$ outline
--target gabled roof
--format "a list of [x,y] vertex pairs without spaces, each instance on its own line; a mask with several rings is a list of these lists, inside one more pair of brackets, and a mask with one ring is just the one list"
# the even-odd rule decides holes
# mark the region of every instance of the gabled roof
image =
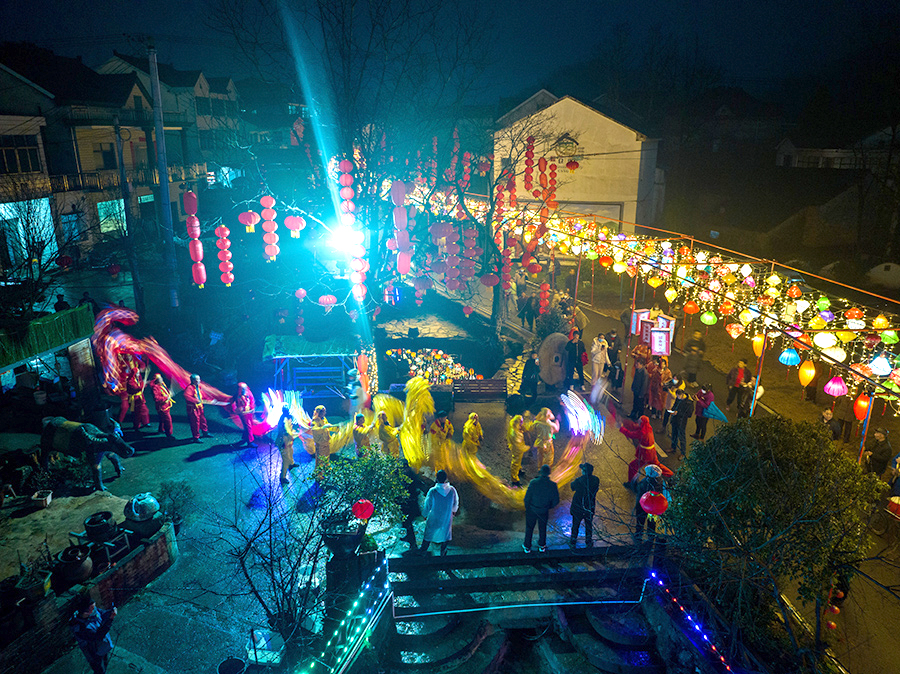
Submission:
[[0,64],[0,69],[26,84],[45,96],[51,99],[55,97],[54,94],[46,90],[22,75],[1,63]]
[[[201,71],[197,70],[185,71],[179,70],[170,64],[157,62],[157,67],[160,81],[170,87],[177,88],[193,88],[202,75]],[[114,56],[118,58],[125,63],[137,69],[146,74],[149,74],[149,60],[145,57],[137,57],[120,53],[114,50]]]
[[208,84],[210,93],[223,94],[228,94],[228,86],[232,81],[230,77],[207,77],[206,79]]
[[102,75],[83,64],[79,58],[64,57],[29,43],[1,43],[0,48],[0,63],[56,98],[58,104],[88,104],[121,107],[126,104],[133,87],[140,84],[134,73],[111,75]]

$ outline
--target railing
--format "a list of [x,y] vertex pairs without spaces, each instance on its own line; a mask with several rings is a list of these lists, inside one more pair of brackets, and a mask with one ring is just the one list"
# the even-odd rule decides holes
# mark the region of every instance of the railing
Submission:
[[[85,106],[70,106],[63,116],[64,120],[71,123],[96,124],[113,125],[115,117],[119,117],[119,123],[124,126],[152,126],[154,122],[152,110],[146,109],[112,108]],[[186,125],[196,123],[187,113],[163,111],[163,119],[167,125]]]
[[[77,191],[100,191],[117,188],[121,186],[118,170],[101,171],[54,175],[49,176],[49,183],[34,183],[48,185],[53,193]],[[139,168],[126,171],[127,180],[133,185],[150,186],[155,186],[159,184],[157,170],[150,168]],[[188,167],[178,166],[169,167],[169,182],[179,182],[187,180],[191,180],[203,175],[203,165],[193,165]]]

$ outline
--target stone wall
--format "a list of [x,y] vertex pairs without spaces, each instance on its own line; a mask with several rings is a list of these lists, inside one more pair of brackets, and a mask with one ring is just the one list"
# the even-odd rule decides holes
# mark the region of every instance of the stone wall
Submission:
[[23,607],[27,629],[0,652],[0,674],[38,674],[68,650],[75,645],[68,623],[74,611],[74,602],[78,593],[87,591],[103,609],[113,605],[120,606],[174,563],[178,555],[177,541],[171,523],[166,523],[158,533],[151,537],[108,570],[87,582],[84,586],[76,586],[59,596],[52,594],[40,601]]

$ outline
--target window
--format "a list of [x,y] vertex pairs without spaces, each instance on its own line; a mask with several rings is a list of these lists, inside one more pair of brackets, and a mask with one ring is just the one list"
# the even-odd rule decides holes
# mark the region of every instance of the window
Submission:
[[42,171],[40,159],[37,136],[19,135],[1,135],[0,140],[0,174],[12,174],[38,172]]
[[125,220],[124,201],[120,199],[103,202],[99,202],[97,205],[101,233],[124,233],[126,225]]
[[113,143],[93,143],[93,150],[96,169],[116,169],[117,167],[114,145]]
[[211,105],[209,97],[196,97],[196,103],[197,115],[205,116],[209,116],[211,113]]
[[60,214],[60,224],[64,242],[72,242],[83,238],[82,225],[83,215],[81,212],[73,210],[71,213]]
[[212,115],[218,117],[223,117],[225,114],[225,101],[219,98],[211,99],[211,103]]

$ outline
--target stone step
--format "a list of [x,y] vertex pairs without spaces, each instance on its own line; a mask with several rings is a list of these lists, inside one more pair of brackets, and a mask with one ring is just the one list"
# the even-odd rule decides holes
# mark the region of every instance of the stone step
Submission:
[[537,643],[537,650],[544,665],[541,671],[548,671],[554,674],[584,674],[598,671],[587,659],[570,644],[564,641],[554,634],[548,633]]
[[595,669],[612,674],[665,674],[665,665],[652,645],[640,647],[634,646],[624,646],[604,641],[594,630],[584,613],[574,614],[570,618],[564,610],[558,610],[557,617],[562,635]]
[[493,659],[505,639],[502,633],[497,633],[491,624],[483,620],[458,621],[446,633],[434,634],[429,638],[417,638],[409,634],[396,634],[385,647],[385,656],[381,663],[391,672],[452,672],[468,663],[484,647],[487,655],[482,654],[478,661],[484,661],[484,667]]
[[608,642],[629,648],[643,648],[653,644],[656,637],[640,609],[613,613],[604,611],[595,607],[588,607],[585,612],[587,620],[593,630],[602,638]]

